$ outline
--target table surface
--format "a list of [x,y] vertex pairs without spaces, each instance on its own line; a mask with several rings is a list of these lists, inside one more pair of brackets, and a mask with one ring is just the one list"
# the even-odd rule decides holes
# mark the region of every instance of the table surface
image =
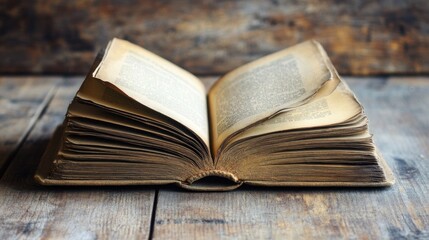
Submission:
[[[363,105],[370,121],[370,127],[376,143],[396,176],[396,184],[389,188],[266,188],[244,187],[232,192],[188,192],[172,186],[162,187],[151,186],[117,187],[39,187],[32,178],[39,161],[55,128],[61,123],[68,105],[82,82],[83,77],[0,77],[0,239],[14,238],[35,239],[96,239],[100,238],[147,239],[183,239],[202,238],[207,239],[230,238],[246,239],[271,238],[328,238],[369,239],[392,238],[429,238],[429,77],[403,77],[345,78]],[[202,79],[206,86],[212,85],[216,78],[208,77]]]

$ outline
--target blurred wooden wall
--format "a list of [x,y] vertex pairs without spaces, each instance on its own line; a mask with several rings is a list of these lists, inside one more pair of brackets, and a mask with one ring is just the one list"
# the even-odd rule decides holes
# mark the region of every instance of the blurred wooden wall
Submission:
[[98,50],[106,45],[109,39],[116,36],[130,40],[172,61],[196,74],[221,74],[249,61],[305,40],[315,38],[323,44],[338,70],[343,74],[365,75],[376,74],[418,74],[429,73],[429,0],[336,1],[332,0],[322,1],[311,0],[301,1],[259,1],[255,0],[241,1],[181,1],[145,1],[141,0],[110,1],[0,0],[0,74],[85,74]]

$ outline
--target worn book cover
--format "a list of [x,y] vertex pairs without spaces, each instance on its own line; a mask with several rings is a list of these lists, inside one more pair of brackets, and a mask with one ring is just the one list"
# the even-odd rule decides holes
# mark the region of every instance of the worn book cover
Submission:
[[340,77],[320,44],[315,41],[307,41],[246,64],[222,76],[210,89],[206,89],[197,77],[164,59],[138,46],[120,39],[113,39],[97,59],[69,107],[63,125],[56,132],[43,157],[35,177],[39,183],[49,185],[146,185],[175,183],[184,188],[196,190],[232,190],[243,184],[265,186],[390,186],[394,181],[392,173],[374,144],[368,128],[368,121],[363,108],[347,85]]

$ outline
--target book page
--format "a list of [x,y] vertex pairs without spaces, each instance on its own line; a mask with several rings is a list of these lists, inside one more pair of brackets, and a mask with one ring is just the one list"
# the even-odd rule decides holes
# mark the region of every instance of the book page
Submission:
[[200,80],[188,72],[178,67],[164,59],[138,46],[123,40],[118,39],[114,39],[109,45],[107,52],[99,66],[93,74],[93,77],[112,84],[125,94],[142,104],[181,123],[197,134],[208,145],[209,140],[208,125],[208,118],[206,96],[204,87]]
[[332,73],[328,67],[326,54],[320,45],[314,41],[308,41],[265,57],[245,65],[227,74],[216,83],[209,92],[209,100],[212,148],[215,153],[223,141],[234,133],[256,122],[267,118],[281,111],[304,103],[321,89],[324,84],[332,79]]
[[356,100],[354,96],[344,83],[340,83],[336,89],[331,94],[287,112],[281,113],[257,125],[247,129],[245,131],[234,137],[233,141],[239,140],[250,137],[266,134],[273,132],[283,131],[303,128],[318,127],[342,123],[358,115],[362,110],[361,105]]

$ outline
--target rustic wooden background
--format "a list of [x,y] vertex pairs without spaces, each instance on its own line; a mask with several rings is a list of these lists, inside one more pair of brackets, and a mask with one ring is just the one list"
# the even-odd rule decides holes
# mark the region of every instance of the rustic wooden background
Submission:
[[[376,143],[395,175],[396,184],[388,188],[260,188],[244,187],[232,192],[186,192],[174,187],[149,187],[145,186],[125,187],[47,187],[37,185],[32,177],[55,128],[62,123],[68,105],[74,96],[84,77],[64,77],[60,76],[20,77],[0,77],[0,239],[194,239],[376,239],[429,239],[429,121],[429,77],[345,77],[347,82],[362,103],[370,120],[370,127]],[[201,78],[208,88],[217,77]]]
[[107,44],[108,40],[115,36],[133,41],[199,75],[221,74],[254,59],[313,37],[324,45],[338,70],[343,74],[367,75],[372,74],[429,74],[429,4],[428,0],[392,1],[387,0],[377,1],[356,0],[352,1],[318,1],[314,0],[296,1],[259,1],[255,0],[243,1],[218,1],[214,0],[198,1],[145,1],[141,0],[111,1],[0,0],[0,74],[86,74],[97,51]]

